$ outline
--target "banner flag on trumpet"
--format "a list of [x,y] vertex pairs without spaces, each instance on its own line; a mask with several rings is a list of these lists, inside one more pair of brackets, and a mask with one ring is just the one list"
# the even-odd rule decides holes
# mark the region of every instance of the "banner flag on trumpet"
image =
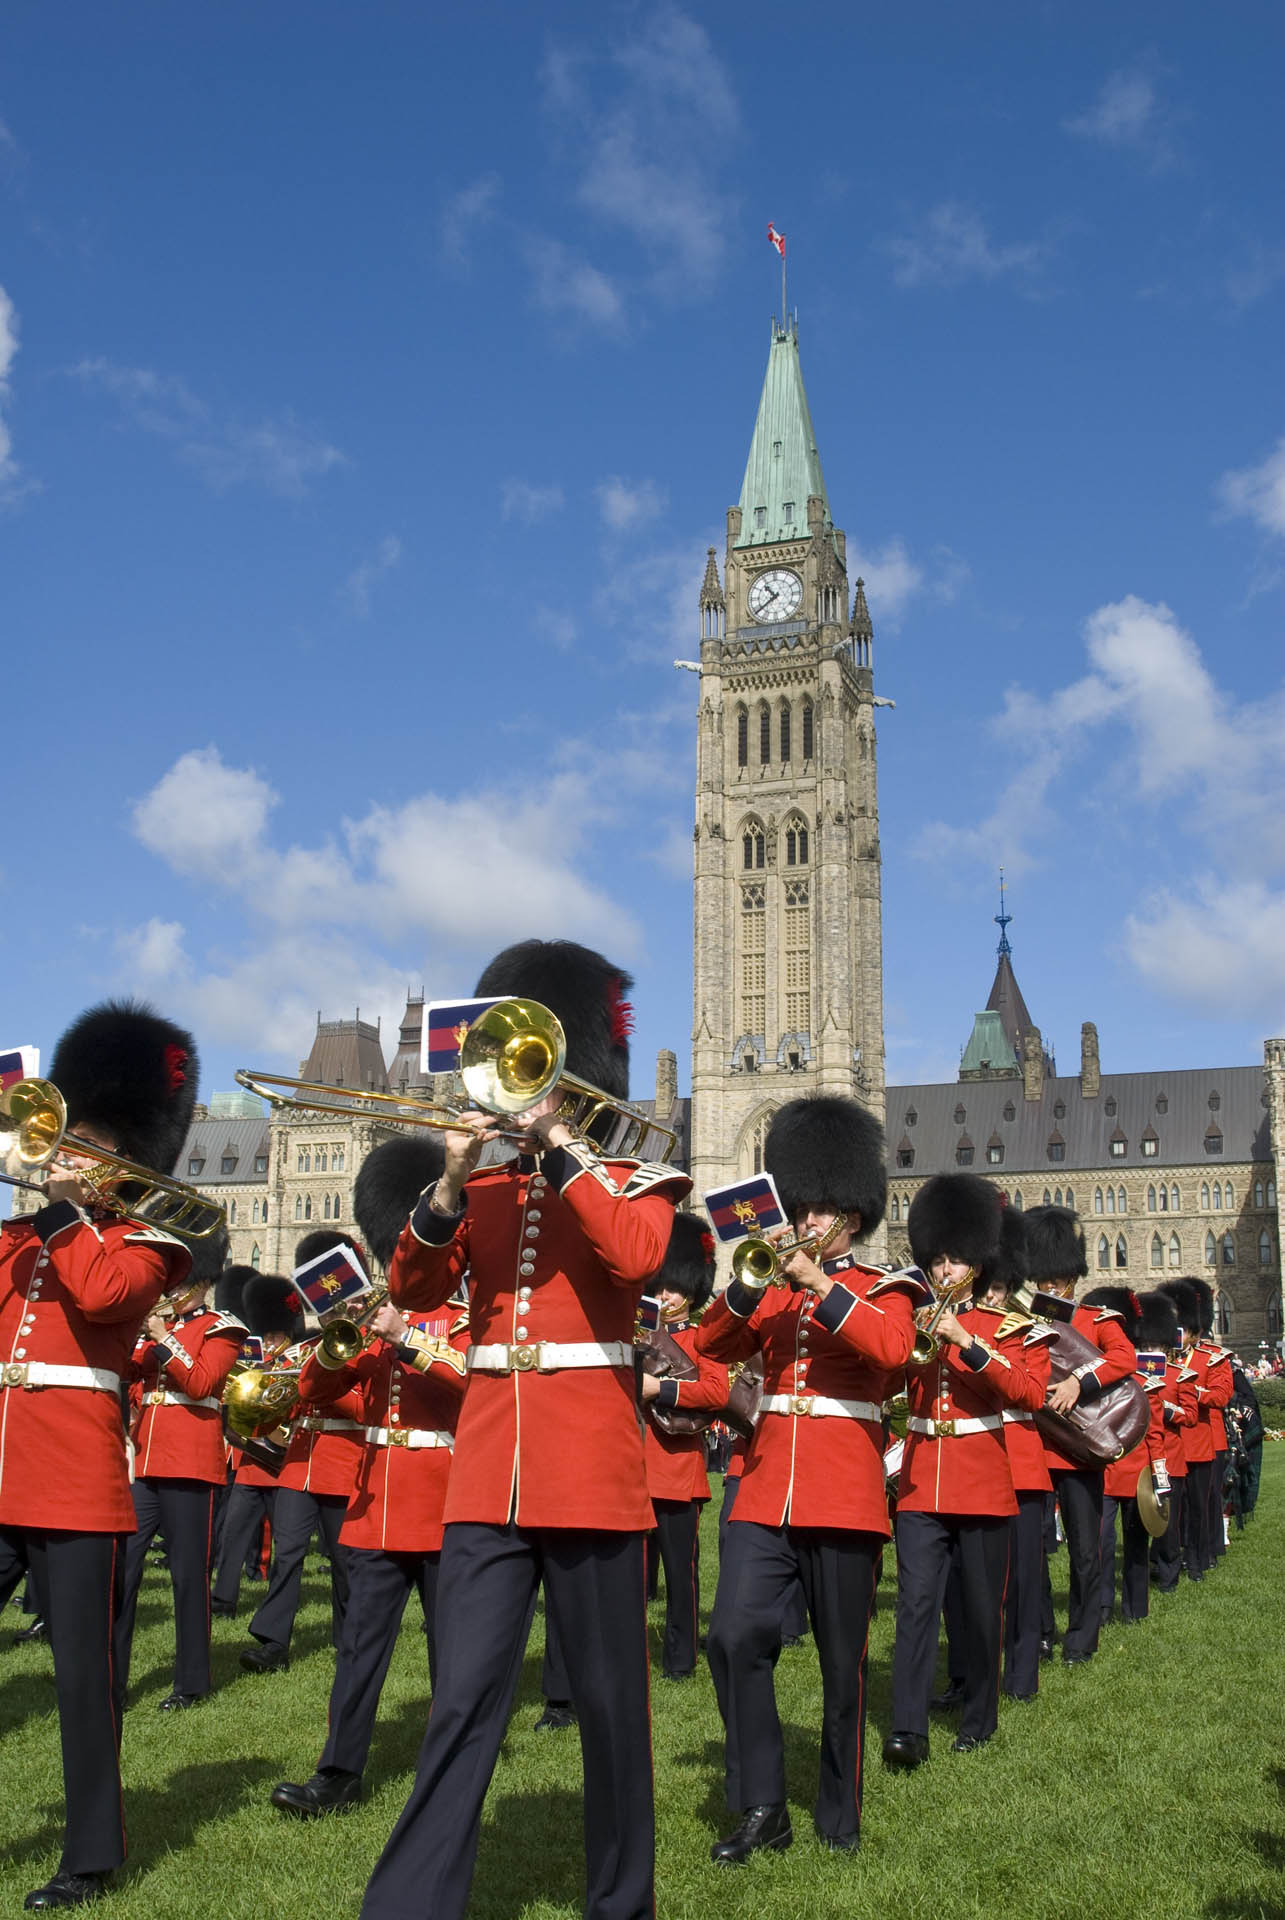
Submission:
[[13,1086],[25,1079],[39,1077],[40,1050],[32,1045],[0,1051],[0,1093],[6,1092]]
[[421,1032],[421,1070],[427,1074],[451,1073],[458,1071],[462,1043],[471,1023],[499,1002],[496,998],[488,998],[428,1003],[424,1010]]
[[359,1258],[349,1246],[340,1245],[296,1268],[292,1276],[293,1285],[320,1320],[324,1320],[340,1308],[347,1309],[353,1301],[363,1298],[372,1291],[372,1283]]
[[1166,1356],[1163,1351],[1151,1350],[1139,1350],[1136,1357],[1136,1372],[1145,1378],[1164,1380],[1166,1367]]
[[734,1241],[752,1233],[761,1235],[765,1230],[787,1223],[772,1175],[760,1174],[708,1191],[704,1196],[704,1203],[718,1239],[722,1242]]

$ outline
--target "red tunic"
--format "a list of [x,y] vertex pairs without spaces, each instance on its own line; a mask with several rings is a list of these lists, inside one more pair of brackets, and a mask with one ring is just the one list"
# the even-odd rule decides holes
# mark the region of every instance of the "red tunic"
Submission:
[[[518,1348],[529,1358],[512,1371],[469,1370],[445,1519],[503,1526],[512,1515],[520,1527],[641,1531],[653,1525],[636,1404],[632,1352],[635,1314],[645,1283],[664,1263],[675,1204],[691,1189],[687,1176],[663,1166],[602,1160],[573,1146],[473,1174],[466,1186],[462,1213],[447,1219],[422,1198],[400,1239],[389,1269],[390,1298],[402,1308],[431,1310],[444,1304],[468,1271],[472,1346]],[[541,1369],[537,1360],[544,1345],[607,1345],[623,1356],[619,1364]]]
[[1107,1466],[1104,1481],[1104,1494],[1119,1500],[1135,1498],[1137,1491],[1138,1480],[1145,1465],[1162,1465],[1168,1470],[1168,1448],[1164,1420],[1165,1383],[1162,1379],[1149,1377],[1140,1373],[1135,1376],[1148,1396],[1149,1418],[1148,1428],[1141,1441],[1127,1453]]
[[1166,1464],[1170,1479],[1185,1478],[1187,1470],[1187,1452],[1190,1430],[1197,1424],[1198,1412],[1194,1375],[1179,1363],[1170,1360],[1166,1363],[1163,1410],[1166,1430]]
[[[970,1366],[957,1346],[942,1344],[935,1359],[908,1372],[909,1423],[898,1488],[898,1510],[965,1516],[1010,1516],[1018,1512],[1001,1411],[1007,1407],[1034,1411],[1043,1404],[1044,1390],[1036,1371],[1027,1369],[1028,1354],[1019,1335],[1007,1341],[1005,1353],[992,1343],[1005,1317],[1003,1309],[975,1306],[956,1314],[961,1326],[974,1337],[969,1352],[985,1356],[977,1369]],[[946,1436],[914,1431],[914,1421],[937,1423],[984,1420],[995,1424]]]
[[[1007,1408],[1003,1409],[1004,1437],[1015,1493],[1051,1491],[1052,1484],[1046,1463],[1043,1443],[1030,1408]],[[1050,1368],[1049,1347],[1053,1338],[1051,1329],[1020,1316],[1008,1316],[1021,1319],[1021,1324],[1006,1332],[1002,1323],[995,1344],[1002,1354],[1018,1351],[1024,1369],[1041,1388],[1041,1401],[1047,1392]]]
[[677,1345],[698,1363],[699,1373],[695,1380],[662,1379],[658,1402],[646,1403],[645,1458],[648,1492],[653,1500],[682,1501],[707,1501],[710,1496],[703,1434],[669,1435],[656,1426],[651,1409],[658,1404],[687,1411],[716,1409],[726,1404],[728,1389],[728,1367],[696,1352],[696,1327],[685,1325],[668,1329]]
[[187,1479],[224,1485],[226,1456],[221,1421],[221,1394],[245,1335],[245,1328],[229,1315],[198,1308],[175,1322],[162,1343],[145,1336],[134,1349],[130,1400],[139,1410],[133,1430],[136,1478]]
[[[430,1553],[441,1549],[445,1503],[452,1462],[452,1444],[464,1385],[462,1363],[467,1335],[461,1316],[451,1313],[408,1315],[413,1326],[449,1345],[457,1364],[436,1358],[426,1373],[416,1369],[400,1349],[380,1339],[349,1365],[331,1371],[310,1358],[300,1380],[306,1400],[320,1407],[356,1403],[363,1424],[362,1453],[340,1537],[345,1546],[389,1552]],[[439,1444],[417,1447],[408,1437],[418,1432],[435,1436]]]
[[[106,1375],[123,1382],[140,1325],[164,1293],[175,1289],[187,1275],[192,1260],[188,1249],[172,1237],[129,1221],[92,1219],[68,1202],[58,1202],[0,1228],[0,1525],[113,1534],[135,1530],[119,1384],[107,1386]],[[101,1370],[103,1387],[23,1384],[27,1368],[44,1365]]]
[[1188,1363],[1197,1374],[1195,1386],[1198,1411],[1197,1425],[1195,1430],[1196,1450],[1188,1453],[1188,1459],[1212,1461],[1219,1452],[1227,1450],[1225,1423],[1221,1410],[1232,1400],[1234,1388],[1229,1355],[1207,1341],[1201,1341],[1188,1356]]
[[[1092,1373],[1102,1389],[1128,1377],[1135,1371],[1136,1351],[1124,1331],[1122,1317],[1114,1309],[1075,1306],[1070,1326],[1097,1347],[1104,1357],[1084,1370]],[[1052,1470],[1084,1471],[1082,1464],[1069,1460],[1046,1436],[1043,1442],[1047,1466]]]
[[[823,1265],[836,1282],[824,1300],[799,1287],[770,1287],[760,1296],[734,1281],[705,1314],[696,1333],[696,1351],[725,1362],[748,1359],[761,1350],[764,1357],[764,1409],[749,1444],[731,1521],[861,1531],[889,1537],[884,1485],[882,1407],[909,1358],[914,1336],[913,1312],[921,1297],[913,1283],[861,1266],[847,1255]],[[816,1400],[847,1403],[860,1411],[813,1412]],[[784,1411],[769,1410],[766,1403],[780,1395],[792,1404]]]
[[300,1399],[292,1416],[287,1456],[276,1485],[320,1496],[351,1497],[367,1446],[364,1438],[365,1414],[361,1393],[355,1385],[324,1404]]

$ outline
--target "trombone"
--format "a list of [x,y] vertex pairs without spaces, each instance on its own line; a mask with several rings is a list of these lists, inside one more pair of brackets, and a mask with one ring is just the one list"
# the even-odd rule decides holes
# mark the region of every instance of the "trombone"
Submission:
[[[204,1241],[226,1225],[225,1208],[188,1186],[68,1132],[66,1103],[59,1089],[49,1080],[27,1077],[0,1094],[0,1144],[12,1149],[26,1168],[48,1168],[63,1150],[85,1158],[92,1163],[78,1172],[93,1190],[98,1205],[121,1218],[131,1219],[189,1241]],[[36,1182],[2,1173],[0,1182],[40,1193],[45,1189]]]
[[732,1275],[749,1289],[761,1291],[768,1285],[785,1285],[784,1262],[798,1252],[813,1255],[824,1252],[833,1242],[846,1224],[846,1215],[838,1214],[820,1235],[795,1237],[774,1243],[764,1237],[751,1235],[739,1242],[732,1254]]
[[[550,1009],[532,999],[514,998],[498,1001],[470,1024],[460,1049],[459,1076],[472,1108],[506,1118],[527,1113],[556,1088],[564,1095],[558,1114],[579,1140],[604,1157],[643,1158],[640,1149],[650,1134],[657,1136],[660,1163],[667,1163],[676,1145],[677,1133],[637,1107],[565,1072],[566,1042],[562,1024]],[[303,1109],[352,1118],[356,1113],[391,1123],[443,1131],[469,1131],[462,1119],[463,1106],[414,1098],[406,1095],[288,1078],[241,1069],[234,1075],[238,1084],[278,1108]],[[517,1140],[527,1137],[522,1129],[504,1129],[499,1137]]]

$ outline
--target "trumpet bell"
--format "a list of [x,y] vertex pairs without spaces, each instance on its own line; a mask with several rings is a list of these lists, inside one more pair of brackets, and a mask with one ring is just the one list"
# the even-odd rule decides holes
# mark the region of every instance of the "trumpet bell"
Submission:
[[557,1085],[566,1061],[566,1042],[563,1027],[553,1012],[534,1000],[515,998],[499,1001],[471,1023],[460,1049],[459,1075],[473,1105],[486,1111],[503,1114],[519,1114],[538,1104]]
[[770,1242],[756,1237],[749,1237],[740,1241],[733,1251],[731,1263],[734,1277],[746,1285],[760,1288],[772,1284],[779,1284],[781,1277],[781,1261]]
[[327,1323],[317,1344],[316,1355],[319,1364],[334,1371],[356,1360],[368,1343],[368,1335],[354,1319],[341,1318]]

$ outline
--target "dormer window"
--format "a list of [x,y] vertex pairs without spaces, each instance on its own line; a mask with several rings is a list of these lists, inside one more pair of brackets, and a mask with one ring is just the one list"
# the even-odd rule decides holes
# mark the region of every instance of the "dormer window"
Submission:
[[203,1157],[193,1155],[188,1162],[188,1176],[196,1176],[202,1173],[206,1162]]
[[1158,1136],[1153,1128],[1148,1128],[1141,1138],[1141,1149],[1144,1157],[1157,1157],[1159,1143]]
[[1118,1105],[1114,1097],[1107,1099],[1104,1105],[1104,1113],[1109,1117],[1115,1117],[1118,1111]]
[[1206,1153],[1210,1155],[1220,1155],[1223,1150],[1223,1136],[1216,1126],[1211,1122],[1204,1137],[1204,1148]]
[[788,501],[783,504],[783,519],[784,523],[789,524],[794,521],[795,513],[795,503],[792,501]]
[[918,1116],[917,1111],[913,1106],[906,1111],[905,1118],[905,1125],[908,1127],[913,1127],[917,1124]]
[[962,1167],[972,1166],[974,1158],[974,1146],[969,1136],[965,1133],[959,1139],[956,1149],[956,1164]]
[[754,524],[756,529],[763,529],[766,525],[766,506],[757,506],[754,511]]
[[1158,1114],[1162,1115],[1168,1112],[1168,1100],[1166,1094],[1162,1093],[1157,1096],[1155,1104],[1155,1109]]
[[1065,1142],[1060,1133],[1055,1130],[1050,1136],[1047,1143],[1047,1156],[1050,1162],[1063,1162],[1065,1158]]
[[1066,1110],[1064,1102],[1060,1099],[1055,1103],[1053,1111],[1055,1119],[1059,1120],[1065,1117]]
[[997,1134],[993,1134],[987,1144],[987,1163],[992,1166],[1003,1165],[1005,1152],[1004,1144]]
[[1220,1094],[1215,1091],[1210,1093],[1208,1100],[1208,1106],[1211,1112],[1216,1112],[1220,1109],[1221,1103]]
[[224,1154],[221,1159],[221,1174],[225,1176],[235,1173],[238,1157],[234,1154]]
[[962,1104],[958,1104],[954,1111],[954,1120],[956,1125],[963,1125],[966,1119],[966,1110]]
[[1014,1104],[1010,1101],[1005,1104],[1003,1111],[1003,1118],[1006,1122],[1010,1122],[1015,1119],[1016,1111]]
[[1112,1157],[1121,1158],[1126,1156],[1128,1148],[1127,1137],[1121,1130],[1117,1129],[1110,1138],[1109,1151]]
[[896,1164],[898,1168],[908,1169],[913,1167],[915,1155],[913,1146],[904,1134],[896,1152]]

